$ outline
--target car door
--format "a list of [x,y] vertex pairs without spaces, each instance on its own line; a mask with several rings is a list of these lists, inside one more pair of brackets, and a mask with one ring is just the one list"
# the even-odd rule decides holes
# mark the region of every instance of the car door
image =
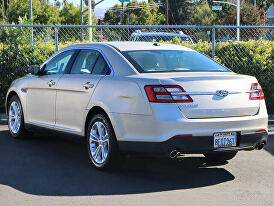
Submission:
[[76,134],[80,134],[82,132],[83,120],[85,113],[86,108],[97,85],[101,78],[110,73],[110,69],[103,56],[99,51],[91,49],[82,49],[78,54],[68,74],[64,74],[60,79],[57,90],[56,107],[56,124],[55,129],[57,130],[71,132]]
[[70,49],[69,51],[65,51],[57,55],[45,64],[44,64],[40,74],[31,77],[31,81],[29,81],[27,89],[27,118],[28,122],[32,124],[39,125],[50,128],[53,128],[55,123],[55,114],[56,92],[56,87],[60,78],[63,74],[67,67],[75,51]]

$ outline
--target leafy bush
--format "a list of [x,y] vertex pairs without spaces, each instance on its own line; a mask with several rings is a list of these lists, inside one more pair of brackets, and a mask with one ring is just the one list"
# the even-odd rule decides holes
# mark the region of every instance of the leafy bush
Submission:
[[[6,93],[10,85],[13,80],[26,74],[26,68],[30,65],[40,65],[50,56],[55,52],[55,46],[52,40],[47,42],[38,39],[33,42],[31,42],[26,34],[30,34],[30,28],[18,28],[14,29],[6,29],[0,30],[0,39],[1,37],[0,46],[0,112],[3,112],[4,110],[5,99]],[[69,44],[60,44],[58,48],[63,48]]]
[[[264,90],[267,105],[269,113],[274,114],[274,41],[258,40],[251,40],[244,42],[235,42],[231,43],[227,42],[221,42],[216,44],[214,59],[233,71],[238,73],[256,76]],[[5,96],[8,88],[12,81],[17,78],[26,74],[26,68],[30,65],[39,65],[55,52],[55,46],[53,40],[46,41],[43,39],[37,39],[32,43],[26,34],[30,34],[30,28],[15,28],[17,29],[6,30],[0,30],[0,36],[1,40],[0,45],[0,111],[4,111]],[[179,44],[190,47],[211,57],[212,49],[212,44],[204,41],[200,41],[196,44],[191,44],[187,42],[181,43],[179,37],[167,43],[172,43]],[[78,42],[72,42],[64,44],[59,44],[60,49],[73,43],[80,43]]]

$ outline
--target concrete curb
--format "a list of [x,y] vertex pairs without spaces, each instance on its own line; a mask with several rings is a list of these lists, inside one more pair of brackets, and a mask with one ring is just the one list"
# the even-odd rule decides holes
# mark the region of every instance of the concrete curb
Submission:
[[5,113],[0,113],[0,125],[7,124],[7,120],[6,115]]

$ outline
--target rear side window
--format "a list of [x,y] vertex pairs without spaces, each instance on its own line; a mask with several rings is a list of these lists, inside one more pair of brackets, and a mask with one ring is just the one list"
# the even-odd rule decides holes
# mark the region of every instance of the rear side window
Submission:
[[106,75],[110,74],[110,70],[108,66],[108,65],[104,59],[101,54],[100,54],[98,58],[92,71],[92,74],[95,75]]
[[212,59],[204,55],[194,51],[172,50],[138,50],[134,51],[126,51],[122,52],[127,59],[133,64],[138,71],[142,73],[165,72],[185,72],[206,71],[218,71],[229,72],[229,70],[223,66]]
[[73,74],[91,74],[91,72],[100,54],[98,51],[94,50],[81,50],[76,59],[73,65],[70,73]]

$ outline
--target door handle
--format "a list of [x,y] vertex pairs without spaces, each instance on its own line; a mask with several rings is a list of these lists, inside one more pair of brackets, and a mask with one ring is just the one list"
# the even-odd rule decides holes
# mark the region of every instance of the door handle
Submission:
[[55,85],[55,82],[52,80],[51,80],[47,83],[49,86],[50,87],[52,86]]
[[86,89],[93,88],[94,86],[95,85],[89,82],[86,83],[82,86]]

